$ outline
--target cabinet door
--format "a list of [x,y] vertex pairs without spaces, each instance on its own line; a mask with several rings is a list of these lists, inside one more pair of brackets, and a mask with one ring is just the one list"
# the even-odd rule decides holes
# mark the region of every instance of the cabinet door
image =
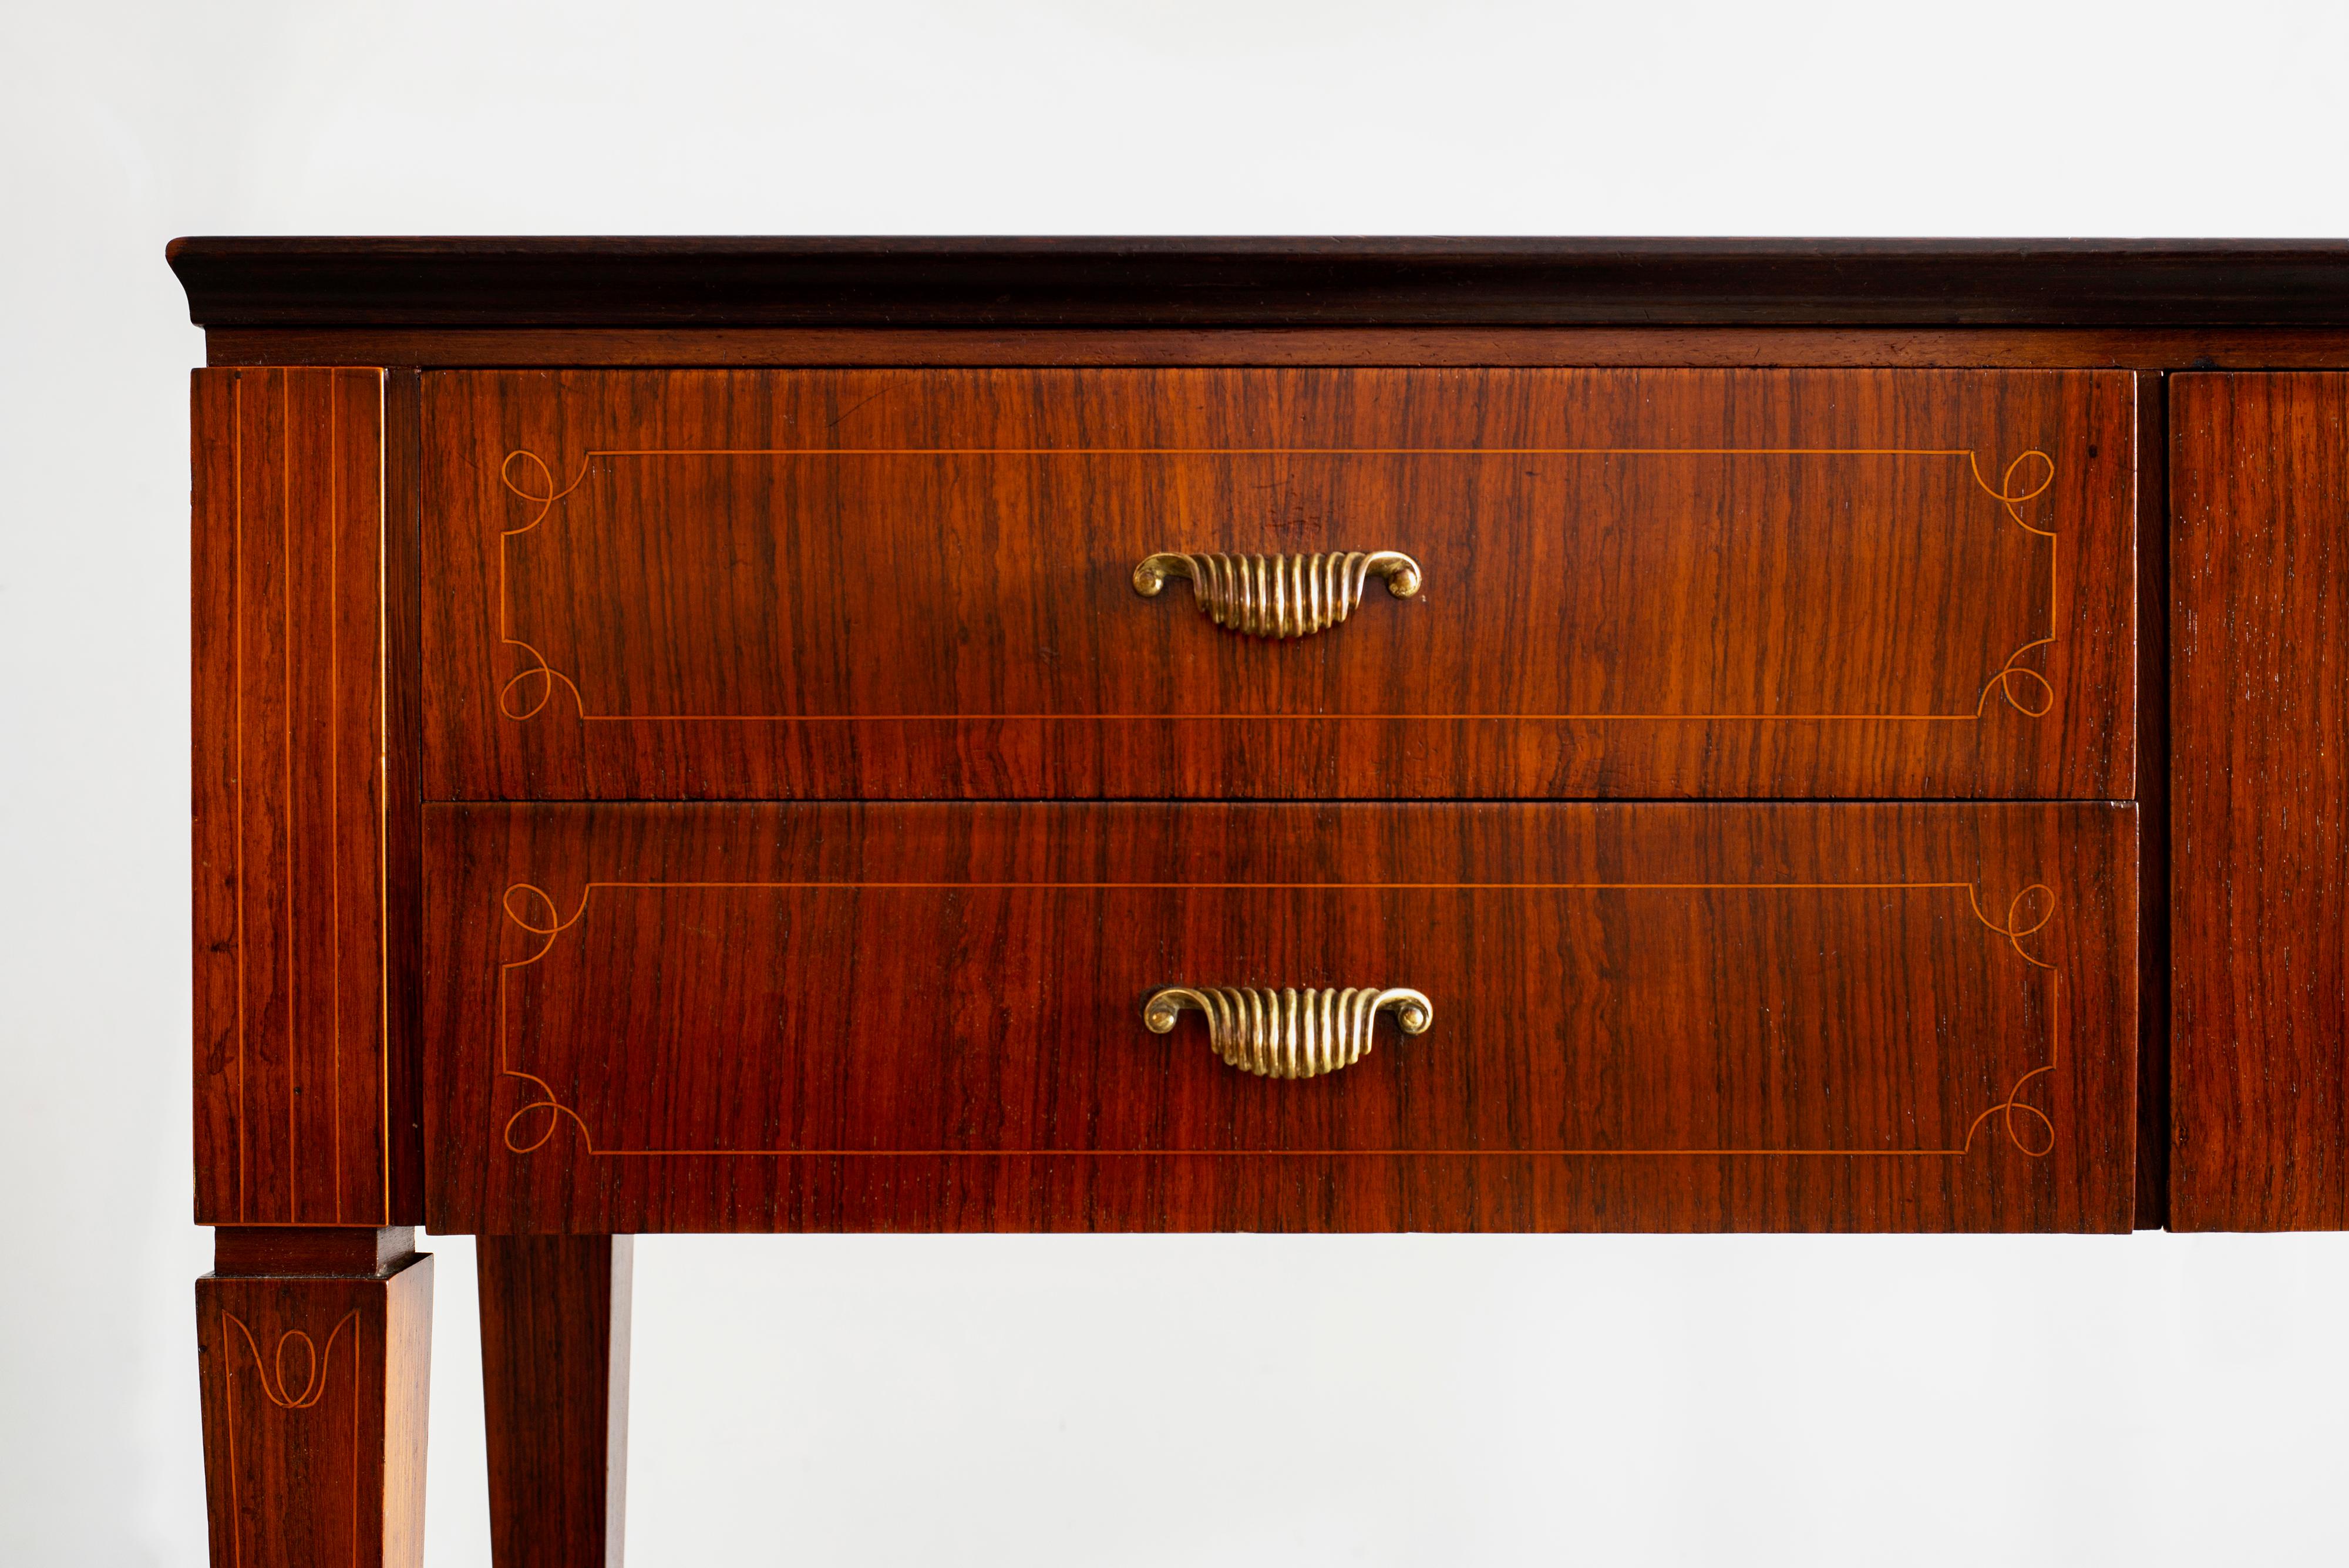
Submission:
[[2349,1225],[2344,1039],[2349,1033],[2349,377],[2338,374],[2182,375],[2172,390],[2173,598],[2173,1092],[2172,1224],[2178,1229],[2326,1229]]

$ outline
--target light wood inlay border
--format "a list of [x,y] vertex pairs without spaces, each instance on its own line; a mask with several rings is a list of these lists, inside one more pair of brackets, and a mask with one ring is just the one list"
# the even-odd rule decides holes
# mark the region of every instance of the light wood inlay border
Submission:
[[[581,722],[700,723],[1108,722],[1181,722],[1297,720],[1540,722],[1694,722],[1699,723],[1979,722],[1994,691],[2024,718],[2044,718],[2055,706],[2055,687],[2046,675],[2018,661],[2044,648],[2052,660],[2061,625],[2059,534],[2026,521],[2020,508],[2045,494],[2054,483],[2057,467],[2050,454],[2033,447],[2010,460],[1994,487],[1984,475],[1979,452],[1970,449],[1658,447],[1649,448],[1453,447],[1439,448],[969,448],[709,449],[595,449],[585,452],[569,483],[557,489],[553,471],[540,454],[523,448],[508,452],[498,472],[504,489],[537,509],[524,523],[498,535],[498,638],[529,661],[498,686],[493,705],[508,721],[525,722],[543,712],[558,685],[568,692]],[[1235,713],[1112,711],[1017,713],[978,711],[943,713],[847,712],[826,714],[709,713],[625,714],[592,711],[576,681],[514,630],[509,566],[511,543],[533,532],[585,482],[598,459],[711,458],[978,460],[1028,459],[1437,458],[1681,458],[1700,457],[1964,459],[1974,484],[2000,506],[2015,527],[2047,543],[2047,634],[2021,642],[1984,680],[1972,711],[1952,713],[1642,713],[1606,711],[1563,713],[1437,713],[1278,711]],[[542,483],[534,491],[514,483],[517,462]],[[516,691],[534,682],[538,690],[516,709]]]
[[[2003,925],[1985,912],[1974,882],[1371,882],[928,881],[589,881],[567,919],[546,891],[528,881],[511,884],[499,899],[506,920],[543,941],[527,958],[500,963],[496,992],[497,1075],[532,1085],[539,1096],[507,1116],[499,1137],[512,1155],[534,1154],[567,1119],[590,1157],[821,1158],[1216,1158],[1595,1157],[1962,1158],[1970,1154],[1984,1124],[1998,1116],[2011,1146],[2031,1159],[2044,1158],[2060,1141],[2051,1114],[2022,1098],[2037,1079],[2059,1071],[2064,1026],[2060,971],[2023,944],[2054,920],[2056,898],[2046,883],[2027,883],[2009,901]],[[2048,988],[2048,1060],[2021,1074],[2002,1100],[1976,1115],[1958,1147],[1912,1149],[1785,1148],[1441,1147],[1239,1149],[1164,1148],[879,1148],[626,1149],[597,1147],[592,1129],[543,1077],[514,1066],[509,1041],[509,983],[514,971],[538,964],[585,915],[597,891],[663,891],[678,889],[965,892],[983,890],[1106,891],[1479,891],[1504,892],[1707,891],[1801,892],[1881,891],[1965,893],[1971,916],[2043,977]],[[547,1118],[540,1136],[517,1141],[516,1126],[534,1112]],[[544,912],[542,925],[516,908],[516,895],[525,895],[523,909]],[[2026,905],[2044,904],[2025,925]],[[2044,1138],[2028,1135],[2033,1123]]]

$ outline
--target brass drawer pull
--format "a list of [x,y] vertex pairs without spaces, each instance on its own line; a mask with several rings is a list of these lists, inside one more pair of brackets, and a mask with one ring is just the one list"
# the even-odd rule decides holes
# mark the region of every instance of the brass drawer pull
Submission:
[[1258,1075],[1303,1079],[1350,1065],[1371,1051],[1376,1014],[1392,1008],[1404,1034],[1419,1035],[1432,1025],[1433,1004],[1423,993],[1411,989],[1195,988],[1176,986],[1156,990],[1144,1003],[1143,1019],[1151,1032],[1163,1034],[1173,1030],[1183,1009],[1195,1006],[1206,1015],[1212,1046],[1226,1063]]
[[1198,607],[1218,626],[1248,636],[1269,639],[1299,638],[1327,629],[1345,620],[1361,600],[1369,576],[1381,576],[1392,597],[1407,599],[1419,592],[1422,568],[1411,556],[1395,551],[1240,556],[1224,553],[1160,553],[1146,557],[1133,571],[1134,591],[1146,597],[1158,596],[1169,577],[1191,580]]

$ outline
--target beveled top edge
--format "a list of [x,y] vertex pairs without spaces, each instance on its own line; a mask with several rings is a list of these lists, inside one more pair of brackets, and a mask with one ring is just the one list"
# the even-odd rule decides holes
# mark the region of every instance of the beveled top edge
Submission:
[[1691,325],[2199,327],[2349,326],[2349,242],[2312,240],[1375,237],[184,237],[166,247],[198,324],[209,327],[1186,327]]

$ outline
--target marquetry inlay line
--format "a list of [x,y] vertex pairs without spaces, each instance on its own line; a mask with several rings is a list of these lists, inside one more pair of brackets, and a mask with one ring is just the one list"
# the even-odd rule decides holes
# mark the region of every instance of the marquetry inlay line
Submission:
[[294,918],[294,890],[298,870],[295,835],[298,797],[294,767],[293,730],[294,725],[293,679],[295,632],[292,562],[293,516],[291,493],[293,432],[290,397],[292,375],[279,374],[280,432],[279,451],[281,567],[279,582],[284,602],[281,639],[281,672],[284,689],[283,721],[285,799],[281,826],[284,846],[285,927],[286,1118],[289,1138],[288,1221],[298,1221],[301,1166],[297,1113],[300,1103],[297,985],[301,974],[298,929]]
[[[220,1315],[222,1391],[227,1415],[222,1428],[226,1444],[233,1563],[242,1565],[243,1522],[235,1439],[239,1425],[235,1405],[236,1363],[229,1330],[233,1325],[245,1344],[256,1381],[268,1402],[283,1410],[308,1410],[325,1397],[336,1345],[347,1327],[352,1329],[353,1344],[349,1356],[352,1384],[350,1445],[352,1516],[349,1522],[352,1563],[357,1564],[360,1536],[359,1499],[364,1495],[359,1487],[361,1392],[360,1340],[364,1332],[358,1309],[352,1309],[336,1322],[322,1352],[305,1331],[289,1330],[280,1334],[273,1358],[264,1360],[253,1332],[242,1318],[224,1310]],[[306,1357],[305,1381],[301,1394],[290,1394],[285,1362],[288,1345],[300,1340]],[[275,1387],[271,1386],[274,1364]]]
[[[2021,1097],[2035,1080],[2060,1068],[2064,1024],[2060,971],[2024,945],[2054,919],[2054,889],[2042,883],[2026,884],[2010,899],[2002,923],[1986,913],[1972,881],[1766,882],[1334,882],[696,880],[588,881],[567,919],[546,891],[526,881],[511,884],[500,898],[505,919],[543,941],[528,957],[500,964],[497,995],[498,1075],[534,1086],[539,1096],[509,1115],[500,1136],[512,1154],[527,1155],[543,1147],[567,1118],[588,1155],[606,1157],[819,1158],[1185,1158],[1537,1157],[1540,1156],[1707,1157],[1961,1158],[1970,1153],[1983,1125],[1996,1116],[2012,1146],[2033,1159],[2052,1154],[2057,1139],[2051,1116]],[[1958,1147],[1918,1149],[1731,1148],[1533,1148],[1106,1149],[871,1148],[623,1149],[598,1147],[585,1122],[543,1078],[513,1066],[509,1043],[509,983],[513,973],[544,959],[562,934],[584,919],[597,891],[688,889],[779,891],[956,891],[1033,889],[1046,891],[1529,891],[1964,892],[1971,916],[2047,980],[2049,1002],[2048,1061],[2021,1074],[2003,1099],[1978,1114]],[[544,1113],[545,1127],[534,1139],[518,1140],[516,1126],[533,1113]],[[2026,1137],[2028,1124],[2034,1122],[2044,1138]],[[2029,906],[2044,905],[2025,925]]]
[[[377,438],[372,444],[375,587],[370,597],[375,632],[371,712],[371,783],[375,805],[377,938],[374,955],[378,998],[378,1145],[381,1205],[375,1222],[388,1224],[391,1214],[389,1075],[392,1045],[388,1007],[392,989],[388,883],[389,747],[387,542],[388,521],[386,462],[385,377],[378,373],[374,380],[373,412]],[[336,537],[339,538],[341,447],[338,422],[333,451],[337,501]],[[340,1010],[343,992],[337,981],[336,1054],[338,1111],[340,1106]],[[340,950],[339,887],[337,883],[336,930],[338,964]],[[346,1218],[338,1188],[337,1216]],[[335,1120],[338,1140],[343,1120],[338,1114]],[[342,692],[338,680],[334,688],[337,704]],[[338,1141],[336,1169],[342,1171]],[[333,402],[338,421],[340,400]],[[341,616],[330,611],[337,628]]]
[[[340,876],[340,815],[341,748],[335,743],[334,726],[330,722],[328,747],[330,928],[336,935],[332,944],[330,1031],[333,1054],[332,1079],[336,1115],[330,1117],[335,1208],[337,1221],[345,1214],[345,1184],[342,1165],[341,1109],[344,1104],[341,1064],[342,965]],[[339,705],[339,607],[334,600],[339,589],[339,535],[342,524],[339,401],[331,385],[328,400],[329,453],[328,547],[328,691],[331,703]]]
[[233,512],[231,608],[233,629],[233,685],[235,800],[235,905],[237,1057],[237,1211],[240,1221],[247,1218],[247,1017],[246,996],[247,949],[244,913],[245,878],[245,752],[243,654],[247,618],[244,609],[243,376],[233,378],[231,420]]
[[[2046,493],[2055,478],[2054,460],[2040,449],[2025,450],[2008,463],[1996,487],[1985,478],[1978,453],[1971,449],[1493,447],[1487,448],[1119,448],[621,449],[587,451],[572,480],[559,489],[544,459],[524,448],[509,452],[498,472],[505,490],[538,509],[524,524],[499,534],[499,639],[528,661],[498,689],[497,708],[508,720],[527,721],[545,709],[558,685],[569,691],[578,720],[588,722],[888,722],[1342,721],[1575,722],[1973,722],[1981,720],[1994,691],[2023,717],[2044,717],[2055,704],[2052,681],[2017,661],[2041,649],[2054,649],[2060,625],[2059,535],[2025,520],[2019,508]],[[1971,479],[2022,530],[2048,542],[2048,633],[2018,646],[1983,683],[1972,711],[1953,713],[1337,713],[996,712],[787,714],[729,713],[624,714],[590,711],[576,681],[551,663],[538,648],[513,633],[507,555],[512,540],[531,533],[585,482],[597,459],[757,457],[781,459],[1226,458],[1265,456],[1299,458],[1427,457],[1742,457],[1772,458],[1846,457],[1966,460]],[[512,477],[519,462],[543,482],[538,490],[524,490]]]

